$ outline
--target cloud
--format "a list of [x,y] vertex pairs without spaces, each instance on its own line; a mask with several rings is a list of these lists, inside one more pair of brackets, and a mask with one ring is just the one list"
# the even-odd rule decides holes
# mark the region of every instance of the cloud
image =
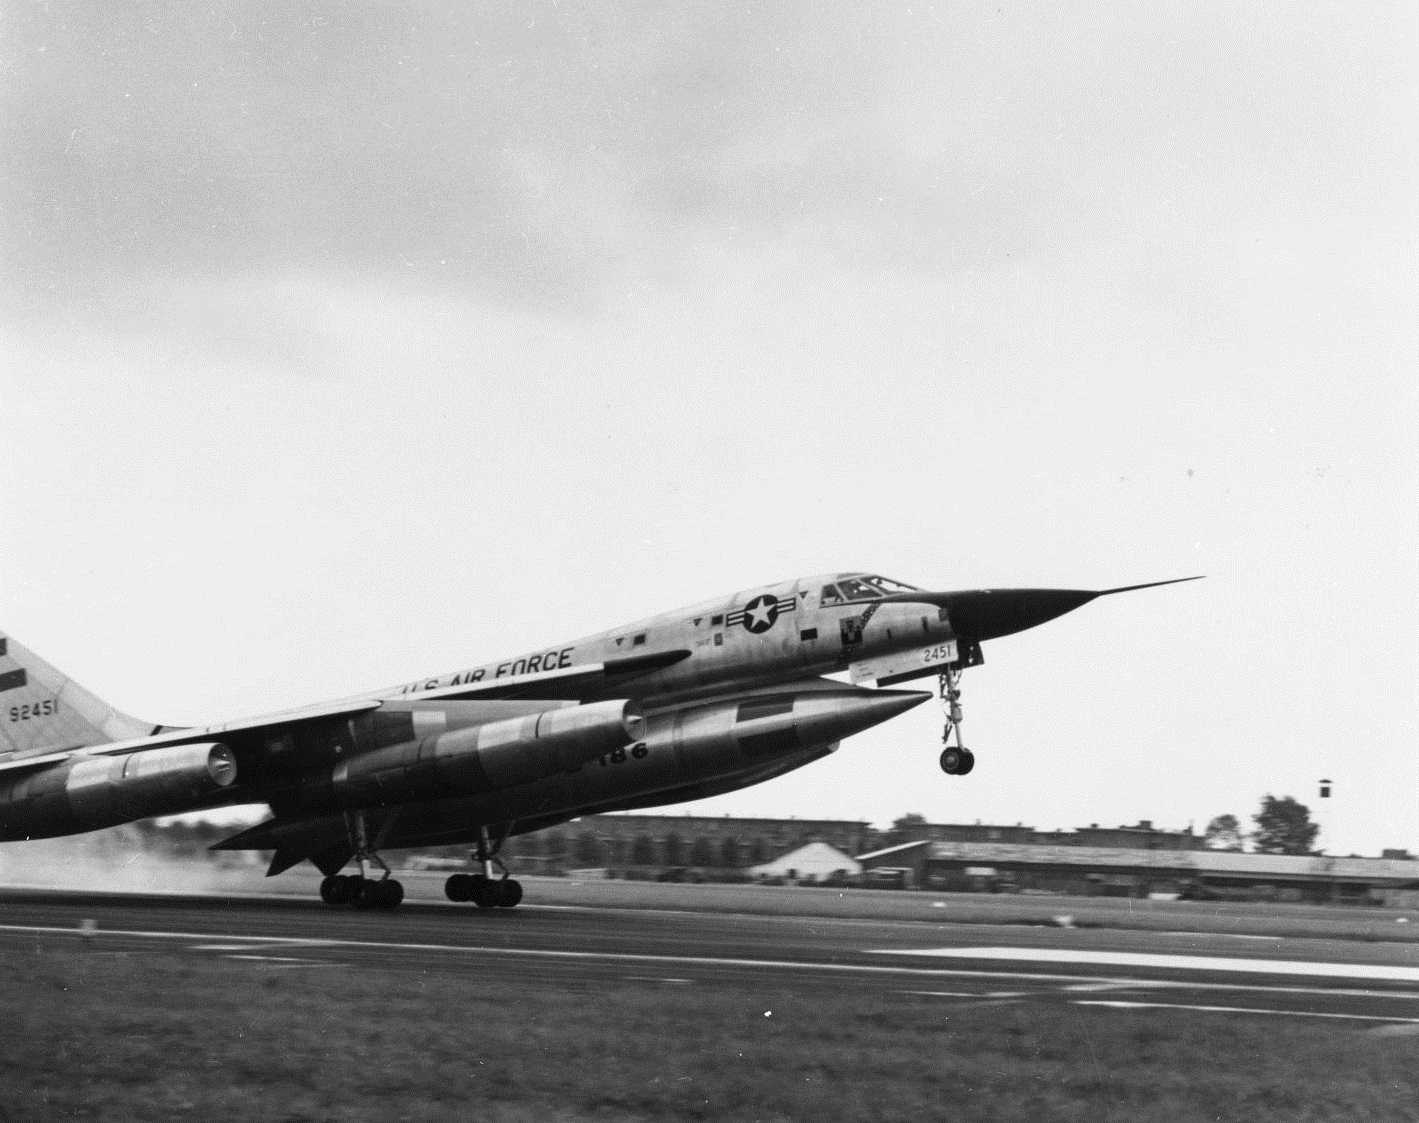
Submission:
[[618,8],[449,4],[414,13],[382,5],[341,5],[323,16],[277,4],[241,4],[211,10],[179,5],[119,10],[100,5],[18,9],[8,19],[3,243],[10,294],[41,304],[107,304],[135,279],[313,270],[404,278],[498,299],[563,304],[594,298],[608,275],[665,253],[702,223],[744,210],[755,225],[790,221],[805,205],[797,168],[779,185],[735,185],[720,156],[787,117],[827,120],[866,97],[881,44],[834,49],[836,27],[820,26],[809,10]]
[[1318,11],[1286,21],[1225,7],[1124,21],[1116,12],[1016,5],[964,13],[942,5],[437,3],[415,9],[357,1],[318,11],[267,1],[210,6],[65,4],[16,7],[4,35],[0,281],[10,311],[163,323],[195,287],[210,287],[207,303],[291,277],[442,293],[542,312],[593,313],[636,285],[695,284],[702,246],[785,253],[808,269],[982,272],[1085,246],[1084,257],[1154,260],[1189,289],[1240,252],[1238,232],[1281,215],[1304,227],[1317,212],[1365,212],[1382,227],[1405,205],[1414,165],[1396,141],[1405,59],[1382,15],[1345,37],[1354,15]]

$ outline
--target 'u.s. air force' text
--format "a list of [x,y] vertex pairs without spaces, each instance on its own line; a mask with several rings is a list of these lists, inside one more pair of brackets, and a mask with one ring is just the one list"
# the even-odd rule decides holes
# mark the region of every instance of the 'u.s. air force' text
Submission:
[[[575,646],[556,651],[534,655],[499,664],[493,671],[492,678],[510,677],[565,668],[572,665],[571,658]],[[441,677],[402,686],[399,692],[403,694],[479,682],[485,678],[488,668],[479,668],[465,672],[455,673],[445,682]]]

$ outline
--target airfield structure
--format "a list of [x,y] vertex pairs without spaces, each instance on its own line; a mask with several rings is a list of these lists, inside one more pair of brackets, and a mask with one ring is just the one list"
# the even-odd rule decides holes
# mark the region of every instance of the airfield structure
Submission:
[[1178,850],[938,841],[920,840],[857,855],[864,869],[881,881],[886,870],[899,874],[902,886],[946,891],[1035,892],[1145,897],[1154,895],[1196,898],[1240,897],[1333,903],[1419,905],[1419,859],[1275,855],[1207,850]]

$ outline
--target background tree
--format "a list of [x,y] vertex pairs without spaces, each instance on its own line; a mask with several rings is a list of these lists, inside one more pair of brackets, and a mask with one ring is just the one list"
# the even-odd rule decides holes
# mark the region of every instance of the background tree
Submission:
[[714,865],[714,849],[710,839],[700,836],[694,839],[691,848],[689,864],[699,867],[708,867]]
[[923,815],[916,813],[907,813],[894,820],[890,829],[886,835],[885,846],[892,846],[907,842],[914,841],[923,836],[919,828],[926,826],[927,820]]
[[603,853],[603,849],[599,839],[594,834],[584,833],[577,836],[575,847],[575,857],[577,862],[585,867],[591,867],[601,864]]
[[740,847],[737,839],[731,835],[723,839],[720,848],[720,864],[726,867],[737,867],[740,863]]
[[1204,836],[1207,847],[1211,849],[1240,852],[1243,848],[1244,837],[1239,821],[1236,816],[1229,814],[1216,816],[1207,826]]
[[1253,818],[1258,828],[1252,835],[1255,849],[1258,853],[1303,855],[1312,853],[1312,845],[1319,831],[1319,825],[1311,822],[1309,809],[1290,796],[1278,798],[1268,794],[1263,797],[1259,811]]

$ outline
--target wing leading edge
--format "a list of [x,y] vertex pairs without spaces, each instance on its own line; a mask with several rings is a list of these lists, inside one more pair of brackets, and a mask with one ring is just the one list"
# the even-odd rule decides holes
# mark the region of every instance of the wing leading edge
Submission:
[[367,695],[338,702],[201,727],[184,728],[135,739],[0,760],[0,773],[39,768],[58,763],[78,754],[89,756],[123,755],[159,747],[252,736],[266,730],[275,731],[317,721],[353,717],[395,702],[453,700],[536,700],[582,702],[593,698],[613,683],[620,683],[673,665],[690,656],[689,650],[675,650],[537,673],[385,697]]

